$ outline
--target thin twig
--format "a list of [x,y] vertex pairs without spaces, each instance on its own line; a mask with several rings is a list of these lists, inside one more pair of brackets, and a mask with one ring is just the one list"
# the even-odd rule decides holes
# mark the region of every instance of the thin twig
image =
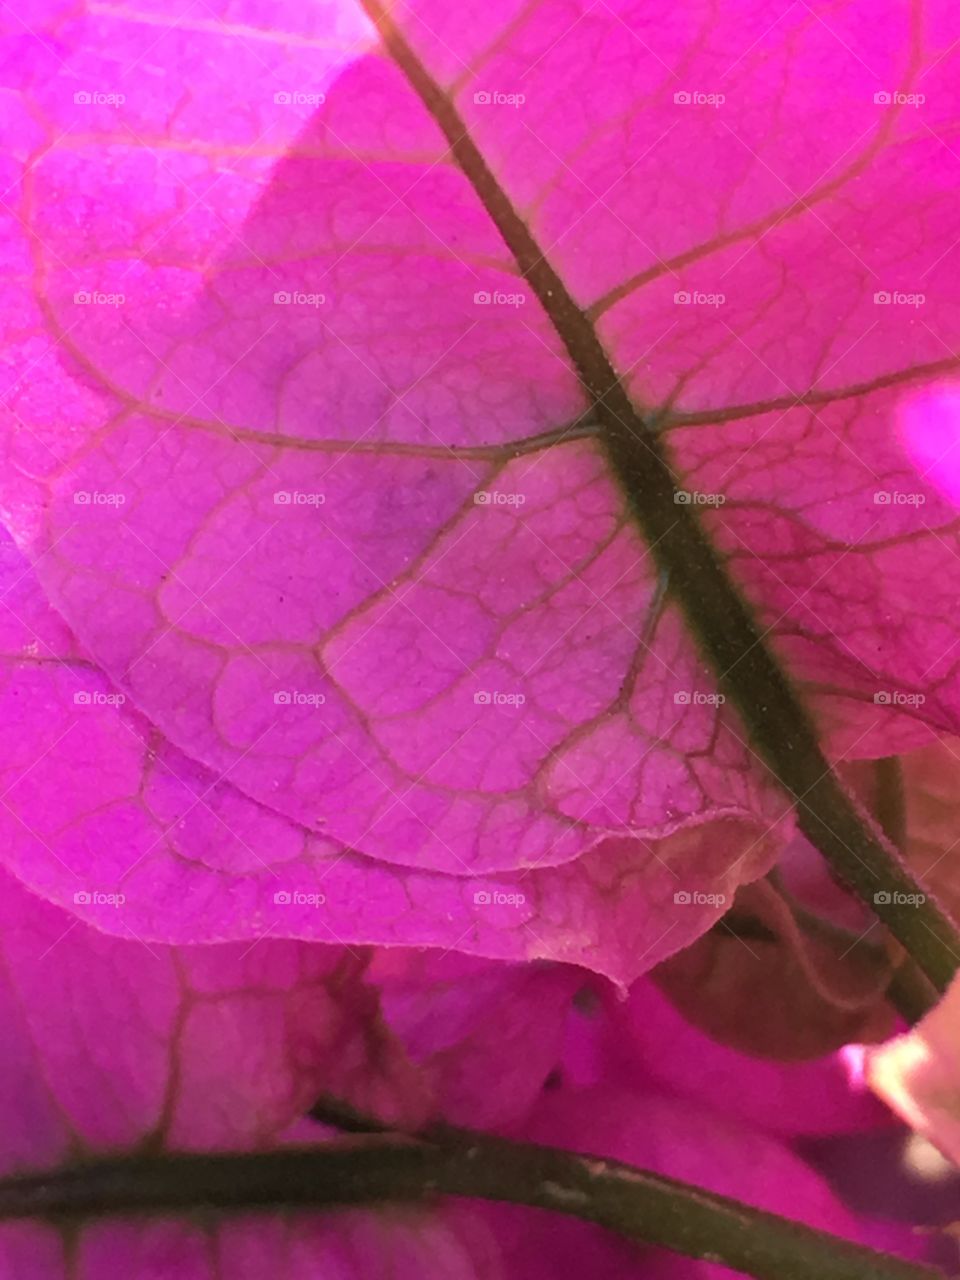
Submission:
[[939,1269],[894,1258],[682,1182],[610,1160],[454,1131],[441,1141],[384,1136],[353,1138],[307,1148],[289,1148],[258,1154],[186,1155],[93,1162],[58,1172],[0,1182],[0,1220],[43,1217],[63,1224],[105,1215],[214,1211],[257,1211],[354,1206],[386,1201],[430,1202],[437,1193],[533,1206],[604,1226],[640,1242],[726,1265],[761,1280],[944,1280]]

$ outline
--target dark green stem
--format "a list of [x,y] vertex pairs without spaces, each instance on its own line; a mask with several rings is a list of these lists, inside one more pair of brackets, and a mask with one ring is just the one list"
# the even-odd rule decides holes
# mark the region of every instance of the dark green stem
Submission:
[[902,854],[906,848],[907,834],[907,819],[906,796],[902,764],[897,756],[878,758],[873,765],[875,798],[874,803],[877,821],[881,829],[896,849]]
[[379,1136],[251,1155],[186,1155],[88,1163],[66,1171],[0,1182],[0,1220],[42,1217],[64,1223],[107,1214],[163,1214],[203,1209],[234,1212],[364,1205],[385,1201],[430,1202],[437,1193],[534,1206],[597,1224],[641,1242],[725,1265],[762,1280],[944,1280],[940,1270],[885,1255],[687,1184],[613,1161],[488,1137],[456,1133],[448,1143]]
[[[874,761],[875,796],[874,803],[877,820],[883,832],[902,856],[906,854],[908,834],[908,815],[903,768],[899,757],[886,757]],[[912,956],[907,955],[894,971],[889,990],[889,997],[901,1014],[911,1023],[918,1021],[936,1002],[937,993]]]

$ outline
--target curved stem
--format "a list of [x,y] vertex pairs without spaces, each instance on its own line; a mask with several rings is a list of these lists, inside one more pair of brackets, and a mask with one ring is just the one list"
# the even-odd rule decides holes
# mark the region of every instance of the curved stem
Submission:
[[762,1280],[943,1280],[941,1271],[885,1255],[687,1184],[614,1161],[456,1131],[445,1141],[375,1136],[301,1149],[291,1148],[258,1154],[191,1155],[96,1162],[55,1173],[0,1182],[0,1220],[49,1216],[62,1223],[101,1214],[312,1208],[368,1204],[384,1200],[429,1201],[436,1192],[548,1209],[615,1230],[635,1240],[727,1265]]
[[[892,968],[886,997],[909,1024],[914,1024],[933,1008],[937,1001],[937,992],[914,962],[907,956],[902,963]],[[775,871],[768,876],[789,907],[798,925],[810,935],[851,947],[860,947],[875,957],[878,963],[890,959],[884,947],[869,940],[849,929],[817,915],[797,900],[784,885],[781,876]]]
[[842,879],[875,911],[940,991],[945,989],[960,963],[960,934],[931,897],[919,905],[911,900],[919,890],[890,843],[841,784],[819,746],[817,732],[800,699],[768,645],[767,634],[740,593],[709,538],[694,505],[677,502],[678,483],[659,429],[668,424],[638,410],[617,374],[591,320],[575,300],[480,152],[452,101],[393,22],[382,0],[362,0],[387,50],[444,135],[452,157],[474,189],[566,349],[599,426],[598,440],[660,570],[669,575],[670,586],[705,657],[748,729],[753,750],[795,802],[802,832],[826,857]]
[[937,1268],[906,1262],[676,1180],[609,1160],[473,1134],[454,1133],[456,1144],[391,1137],[372,1137],[249,1155],[177,1156],[101,1161],[50,1174],[0,1181],[0,1221],[42,1216],[65,1222],[108,1213],[163,1213],[201,1210],[244,1211],[345,1206],[383,1201],[429,1201],[437,1192],[543,1208],[603,1226],[640,1241],[732,1267],[764,1280],[943,1280]]
[[[902,857],[906,855],[908,832],[907,800],[903,769],[900,759],[894,756],[879,759],[874,762],[874,806],[878,824]],[[936,1002],[936,992],[914,958],[908,954],[894,971],[889,991],[890,999],[909,1023],[917,1022]]]
[[902,764],[897,756],[875,759],[873,766],[876,817],[881,829],[897,850],[902,853],[906,849],[907,833],[907,815],[905,787]]

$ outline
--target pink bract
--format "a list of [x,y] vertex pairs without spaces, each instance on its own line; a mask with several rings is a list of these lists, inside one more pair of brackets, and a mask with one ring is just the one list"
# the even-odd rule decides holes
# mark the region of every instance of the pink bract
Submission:
[[[677,520],[693,511],[814,720],[831,761],[871,761],[960,733],[960,667],[956,659],[960,434],[956,16],[943,0],[921,11],[887,0],[787,6],[505,0],[293,3],[28,0],[0,18],[0,695],[0,1174],[54,1170],[100,1153],[261,1148],[330,1136],[306,1117],[317,1098],[343,1101],[408,1132],[433,1119],[623,1158],[858,1240],[903,1242],[853,1213],[788,1143],[889,1123],[876,1100],[851,1088],[841,1056],[771,1063],[720,1045],[687,1022],[644,974],[721,923],[738,890],[770,872],[795,833],[790,802],[763,766],[678,602],[678,566],[639,532],[645,500],[615,477],[579,343],[596,347],[674,470]],[[228,1220],[96,1221],[68,1241],[49,1225],[0,1228],[0,1280],[257,1280],[423,1276],[427,1280],[531,1280],[575,1266],[600,1277],[720,1276],[710,1261],[678,1261],[509,1208],[429,1204]],[[955,989],[917,1030],[865,1055],[877,1091],[957,1158]],[[807,849],[785,878],[821,884],[825,925],[861,920]],[[498,229],[514,219],[559,287],[545,292]],[[933,787],[930,837],[941,854],[943,816]]]
[[[363,990],[364,957],[338,949],[284,940],[263,940],[257,945],[174,948],[109,937],[29,894],[4,872],[0,897],[0,1039],[0,1093],[3,1109],[0,1173],[34,1172],[99,1154],[153,1150],[255,1149],[271,1145],[326,1090],[360,1106],[410,1120],[410,1069],[398,1044],[376,1031]],[[266,1258],[295,1280],[315,1275],[317,1265],[337,1280],[351,1280],[383,1269],[385,1257],[398,1258],[414,1273],[489,1280],[497,1253],[479,1225],[457,1210],[426,1213],[399,1209],[392,1214],[346,1213],[266,1222],[261,1218],[204,1229],[184,1222],[124,1224],[93,1223],[74,1239],[49,1227],[0,1227],[0,1274],[8,1280],[97,1280],[118,1274],[161,1280],[209,1280],[223,1274],[263,1280]]]
[[[277,14],[277,29],[194,23],[178,10],[157,21],[119,10],[41,9],[5,108],[18,141],[5,237],[9,353],[2,512],[78,645],[190,769],[230,783],[243,840],[274,876],[295,850],[310,882],[345,852],[373,921],[337,897],[326,917],[279,914],[275,929],[300,936],[452,943],[420,903],[396,924],[383,876],[402,894],[430,874],[468,949],[491,955],[553,954],[628,979],[709,926],[717,910],[673,910],[672,892],[745,881],[771,864],[780,838],[761,839],[782,811],[669,600],[593,440],[548,438],[591,410],[550,320],[516,271],[477,190],[448,159],[444,140],[408,80],[413,63],[447,93],[499,184],[589,317],[637,404],[659,411],[684,485],[790,667],[820,704],[835,746],[866,757],[960,724],[957,678],[944,652],[958,570],[947,509],[912,471],[891,422],[904,387],[942,357],[958,324],[956,280],[926,237],[951,238],[954,182],[936,135],[952,81],[946,29],[934,14],[915,38],[905,13],[853,4],[810,23],[797,11],[774,26],[754,14],[717,22],[690,5],[666,21],[638,3],[598,9],[573,23],[560,3],[518,14],[497,4],[452,25],[445,6],[425,3],[393,13],[407,66],[384,53],[368,20],[351,4]],[[178,898],[193,903],[193,939],[251,932],[265,920],[249,855],[234,847],[202,852]],[[540,888],[486,931],[470,907],[478,875]],[[140,832],[112,830],[106,884],[138,862]],[[936,583],[944,605],[917,619],[907,601],[918,572]],[[681,831],[698,839],[698,872],[684,883],[668,841]],[[153,894],[149,933],[183,937],[183,921]],[[46,895],[67,898],[50,867],[25,873]],[[923,71],[928,114],[900,102]],[[924,324],[901,300],[924,277]],[[618,915],[641,943],[629,960],[617,943]],[[922,707],[875,697],[925,685]],[[923,511],[877,494],[923,491]],[[576,936],[547,898],[584,919]],[[616,860],[640,869],[632,897]]]

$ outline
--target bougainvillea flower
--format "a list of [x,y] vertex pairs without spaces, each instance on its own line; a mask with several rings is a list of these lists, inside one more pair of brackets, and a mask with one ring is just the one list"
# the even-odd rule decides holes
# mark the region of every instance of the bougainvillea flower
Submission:
[[[260,1148],[324,1136],[304,1114],[325,1094],[406,1132],[438,1118],[626,1158],[860,1241],[878,1239],[783,1139],[855,1131],[878,1122],[878,1107],[842,1077],[839,1040],[887,1032],[888,943],[802,946],[791,903],[752,912],[764,946],[714,932],[731,906],[780,900],[769,870],[796,850],[791,802],[813,791],[767,766],[811,744],[812,776],[960,734],[960,670],[957,662],[960,286],[952,256],[960,237],[955,148],[959,47],[952,10],[854,0],[783,8],[611,3],[330,0],[322,5],[28,2],[0,15],[0,552],[0,890],[1,1172],[52,1171],[97,1153]],[[167,1280],[404,1276],[534,1280],[552,1256],[592,1273],[718,1275],[712,1259],[676,1265],[578,1224],[514,1237],[518,1213],[428,1206],[225,1221],[93,1222],[68,1239],[49,1226],[0,1230],[0,1270],[15,1280],[99,1280],[116,1272]],[[955,988],[913,1032],[864,1055],[874,1088],[955,1155]],[[929,805],[943,881],[953,883],[943,812]],[[751,672],[764,677],[796,722],[784,725]],[[930,836],[908,813],[906,856]]]
[[[266,28],[258,11],[198,25],[176,7],[158,23],[120,10],[38,9],[5,65],[7,122],[19,142],[8,164],[4,517],[81,650],[190,769],[228,778],[256,853],[296,845],[309,879],[349,847],[368,902],[385,872],[401,894],[419,873],[441,873],[465,948],[519,957],[551,950],[628,978],[712,923],[718,903],[673,903],[673,895],[752,878],[776,856],[778,838],[761,838],[783,809],[701,661],[587,425],[592,406],[570,360],[562,320],[521,279],[490,214],[494,189],[520,216],[602,343],[635,403],[655,415],[684,481],[676,505],[696,505],[795,675],[819,701],[835,744],[865,756],[916,740],[925,727],[960,728],[960,697],[935,609],[920,626],[905,600],[919,571],[950,599],[957,571],[943,502],[915,476],[892,423],[896,395],[951,343],[956,281],[924,241],[931,218],[948,238],[955,209],[936,140],[899,101],[925,58],[929,101],[949,99],[951,59],[935,19],[916,38],[900,10],[865,25],[857,4],[810,24],[798,13],[774,25],[737,20],[735,37],[690,6],[665,31],[638,5],[598,10],[573,25],[551,4],[515,19],[493,6],[461,24],[427,1],[375,25],[352,3],[287,14]],[[198,857],[175,911],[153,894],[151,935],[182,935],[182,901],[196,902],[195,938],[258,930],[373,940],[374,926],[350,913],[357,892],[332,895],[328,914],[263,910],[248,857],[234,847]],[[563,867],[566,910],[593,919],[576,942],[546,905],[497,922],[511,942],[484,942],[463,882],[538,874]],[[485,167],[464,173],[423,99],[427,82],[450,103]],[[631,964],[599,952],[603,898],[641,941]],[[685,885],[659,841],[699,832],[700,884]],[[113,831],[103,888],[111,889],[141,851]],[[393,930],[401,940],[451,943],[415,909]],[[925,324],[899,298],[923,276]],[[30,883],[70,905],[49,866]],[[630,908],[616,852],[639,871]],[[223,876],[240,872],[243,891],[223,895]]]

